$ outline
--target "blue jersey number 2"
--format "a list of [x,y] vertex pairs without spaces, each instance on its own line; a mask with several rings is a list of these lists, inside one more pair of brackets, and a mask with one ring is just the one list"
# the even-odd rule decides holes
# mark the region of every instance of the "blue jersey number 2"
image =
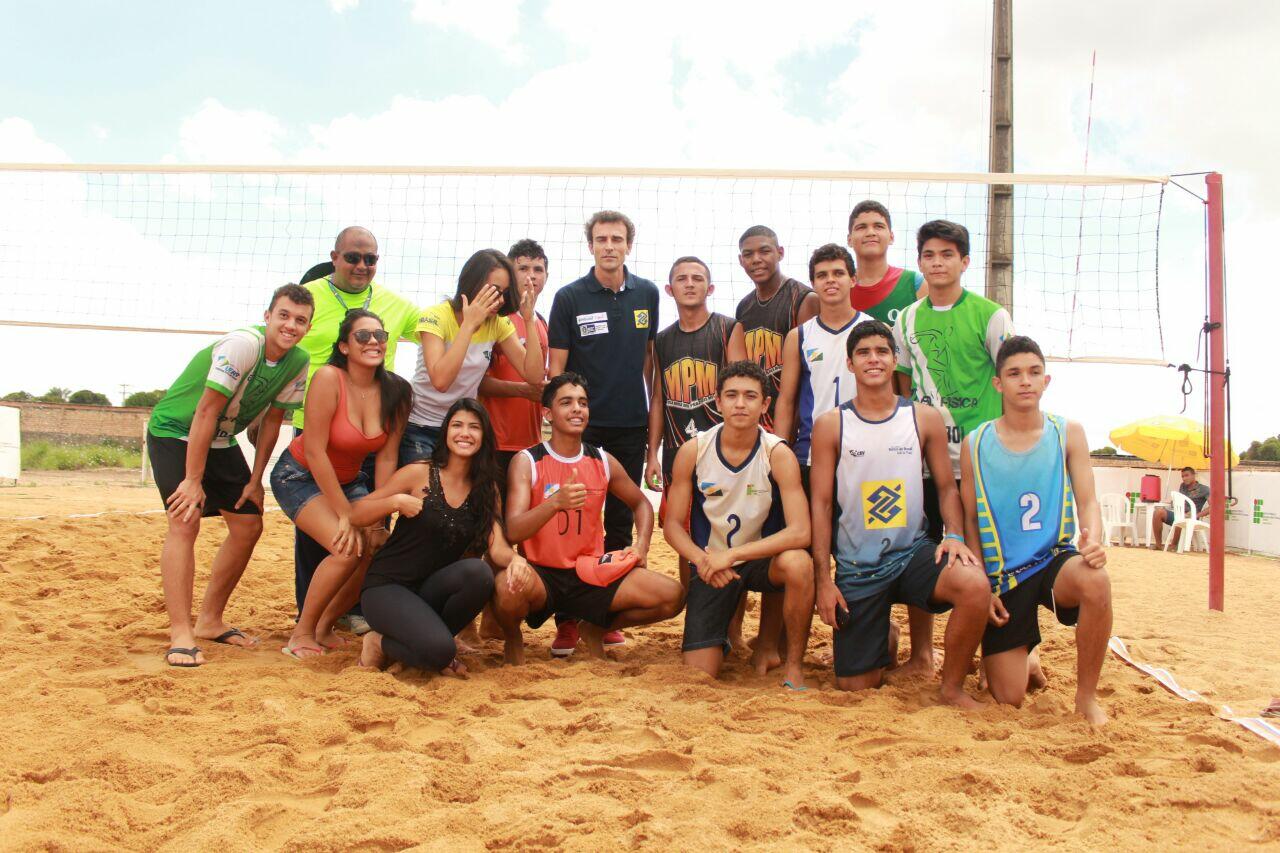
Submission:
[[1042,525],[1036,518],[1040,510],[1040,499],[1038,494],[1034,492],[1026,492],[1019,499],[1019,505],[1024,511],[1021,517],[1021,527],[1023,531],[1036,531],[1041,529]]

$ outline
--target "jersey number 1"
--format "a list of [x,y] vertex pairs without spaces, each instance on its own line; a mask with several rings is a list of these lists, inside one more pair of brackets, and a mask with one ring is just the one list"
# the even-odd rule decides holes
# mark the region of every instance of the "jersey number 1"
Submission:
[[[571,526],[569,510],[560,510],[557,514],[559,519],[558,528],[558,533],[563,536],[568,534]],[[577,534],[581,536],[582,530],[582,509],[573,510],[577,517]]]

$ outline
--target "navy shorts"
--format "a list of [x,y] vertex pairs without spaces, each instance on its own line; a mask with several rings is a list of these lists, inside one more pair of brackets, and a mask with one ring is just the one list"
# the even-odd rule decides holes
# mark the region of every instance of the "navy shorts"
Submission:
[[951,609],[950,603],[934,603],[930,601],[945,563],[935,563],[934,556],[937,546],[935,542],[925,539],[918,543],[898,575],[887,584],[868,596],[853,598],[864,591],[847,578],[837,577],[836,583],[848,606],[848,616],[833,634],[835,675],[839,677],[851,677],[887,667],[892,663],[888,640],[892,605],[896,603],[909,605],[934,613],[942,613]]
[[760,558],[734,567],[740,578],[717,590],[704,582],[696,571],[692,572],[687,596],[682,651],[692,651],[705,648],[721,647],[726,655],[732,650],[728,637],[728,629],[742,596],[748,591],[765,593],[780,592],[784,589],[770,582],[768,572],[773,558]]
[[[262,510],[251,501],[247,501],[237,510],[235,506],[251,478],[251,472],[240,447],[210,448],[207,455],[201,486],[206,496],[201,511],[202,518],[216,516],[223,511],[235,514],[262,514]],[[147,431],[147,451],[156,484],[163,500],[167,501],[186,476],[187,442],[181,439],[154,435]]]
[[[298,514],[310,501],[322,494],[320,487],[310,472],[299,464],[288,449],[280,457],[272,471],[270,479],[272,492],[283,511],[290,520],[295,521]],[[342,485],[343,491],[349,501],[353,502],[369,494],[367,477],[362,471],[350,482]]]
[[541,609],[526,616],[526,623],[535,630],[553,615],[562,615],[572,619],[577,619],[607,629],[613,617],[610,609],[615,595],[627,576],[620,577],[606,587],[598,587],[581,580],[574,569],[549,568],[530,563],[542,581],[546,594],[546,601]]
[[441,436],[441,430],[438,428],[409,422],[405,426],[398,452],[398,468],[415,461],[431,458],[433,451]]
[[1067,608],[1056,606],[1053,589],[1060,571],[1067,561],[1079,554],[1074,550],[1066,550],[1054,556],[1045,567],[1000,596],[1009,616],[1009,621],[1003,626],[988,625],[982,640],[983,657],[1025,646],[1029,652],[1041,642],[1037,608],[1043,607],[1054,612],[1059,623],[1073,627],[1078,621],[1079,607]]

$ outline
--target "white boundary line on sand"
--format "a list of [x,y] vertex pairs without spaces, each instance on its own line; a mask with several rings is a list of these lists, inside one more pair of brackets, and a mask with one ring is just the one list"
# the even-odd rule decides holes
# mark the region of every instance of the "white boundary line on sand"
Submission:
[[[1108,646],[1112,653],[1131,666],[1152,677],[1168,690],[1186,701],[1208,703],[1198,692],[1181,686],[1169,670],[1137,661],[1132,658],[1123,639],[1112,636],[1109,641]],[[1280,748],[1280,726],[1262,717],[1242,717],[1235,714],[1230,707],[1223,705],[1214,713],[1220,718],[1239,725]]]

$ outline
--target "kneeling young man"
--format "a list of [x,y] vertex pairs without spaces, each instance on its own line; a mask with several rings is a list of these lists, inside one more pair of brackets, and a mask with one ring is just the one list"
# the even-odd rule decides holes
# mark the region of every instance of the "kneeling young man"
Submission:
[[[1077,711],[1095,726],[1108,721],[1096,698],[1096,689],[1112,625],[1111,598],[1105,551],[1090,532],[1102,529],[1086,435],[1081,425],[1042,411],[1039,404],[1049,381],[1040,347],[1027,336],[1013,336],[998,351],[993,385],[1003,398],[1003,416],[978,427],[964,440],[961,457],[962,489],[966,512],[966,530],[972,541],[980,541],[992,593],[990,623],[982,640],[984,668],[991,693],[998,702],[1018,706],[1023,701],[1030,681],[1044,679],[1030,654],[1040,642],[1038,606],[1053,610],[1060,624],[1077,626]],[[1071,544],[1076,528],[1077,507],[1083,522],[1078,549]]]
[[[653,508],[614,456],[581,440],[589,418],[588,391],[584,377],[572,372],[559,374],[547,384],[541,401],[549,411],[552,439],[521,452],[512,461],[508,475],[507,534],[512,543],[522,543],[522,552],[533,568],[533,575],[509,579],[507,569],[496,576],[495,612],[505,637],[505,658],[508,663],[523,663],[522,618],[535,629],[557,612],[593,626],[583,633],[590,654],[603,658],[602,632],[647,624],[675,617],[683,605],[683,589],[678,581],[643,568],[653,528]],[[607,564],[578,570],[580,558],[604,555],[603,506],[608,493],[629,506],[635,517],[639,540],[628,549],[638,560],[634,569],[611,579]]]
[[[811,561],[806,550],[810,541],[809,519],[796,457],[782,439],[767,432],[759,423],[768,406],[767,375],[756,362],[739,361],[730,364],[720,373],[716,401],[724,422],[695,436],[677,451],[667,492],[668,508],[664,530],[668,543],[697,570],[689,585],[682,652],[685,663],[717,676],[729,647],[729,625],[746,591],[783,592],[783,611],[787,642],[783,685],[796,690],[804,690],[802,664],[809,634],[814,598]],[[752,658],[758,672],[763,675],[776,659],[776,632],[763,631]],[[680,522],[690,514],[692,504],[690,531]]]
[[[962,688],[983,629],[991,596],[977,561],[962,538],[963,508],[950,473],[947,434],[939,411],[896,395],[893,385],[897,352],[891,329],[878,320],[855,325],[847,339],[848,363],[856,384],[855,398],[819,418],[813,428],[811,481],[814,570],[819,616],[834,629],[836,687],[852,691],[879,686],[884,669],[892,663],[889,639],[890,611],[896,602],[938,613],[953,609],[945,634],[941,692],[942,701],[965,708],[980,707]],[[926,538],[922,462],[937,479],[946,532],[940,544]],[[833,494],[835,505],[835,581],[830,574]]]

